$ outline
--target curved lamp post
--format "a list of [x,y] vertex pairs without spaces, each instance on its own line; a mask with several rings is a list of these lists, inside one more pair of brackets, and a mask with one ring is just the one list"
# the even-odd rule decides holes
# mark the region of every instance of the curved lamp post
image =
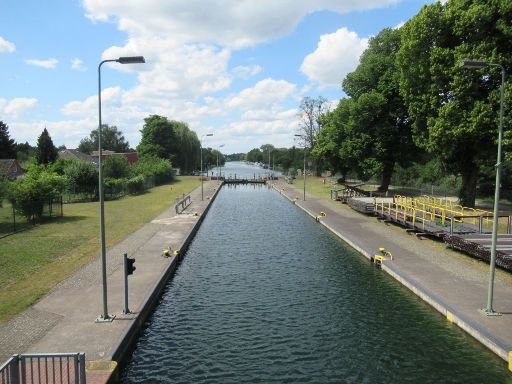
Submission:
[[[305,202],[306,198],[306,148],[306,143],[304,140],[304,157],[303,176],[303,185],[304,183],[303,192],[303,199]],[[303,139],[304,139],[303,135],[297,134],[295,134],[295,137],[299,137]]]
[[202,141],[203,137],[208,136],[213,136],[213,133],[209,133],[207,134],[203,134],[200,138],[200,163],[201,171],[200,169],[201,179],[201,200],[204,200],[203,183],[203,171],[202,152]]
[[104,216],[103,174],[102,163],[102,123],[101,100],[101,68],[104,63],[111,62],[117,62],[121,64],[128,64],[145,63],[145,60],[143,56],[133,56],[131,57],[120,57],[117,59],[110,59],[101,61],[98,66],[98,101],[99,115],[98,138],[98,149],[99,159],[98,163],[99,171],[99,194],[100,216],[100,232],[101,254],[101,262],[102,288],[102,302],[103,306],[101,315],[97,318],[96,322],[107,322],[112,321],[115,317],[115,315],[108,315],[107,294],[107,284],[106,261],[105,229]]
[[499,64],[491,63],[484,61],[468,61],[470,60],[460,62],[460,67],[481,69],[489,66],[493,67],[497,67],[501,69],[500,107],[500,112],[498,138],[497,160],[496,167],[495,196],[494,200],[493,223],[492,232],[491,255],[489,275],[487,304],[486,308],[479,310],[487,316],[493,316],[500,315],[500,313],[493,310],[493,295],[495,268],[497,241],[499,204],[502,163],[501,159],[502,155],[503,123],[503,115],[505,70],[503,66]]

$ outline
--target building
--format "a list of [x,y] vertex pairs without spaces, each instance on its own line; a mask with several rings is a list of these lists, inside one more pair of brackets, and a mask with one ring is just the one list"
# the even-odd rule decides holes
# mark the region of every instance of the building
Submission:
[[17,161],[16,159],[0,159],[0,175],[2,175],[11,180],[13,180],[20,176],[22,176],[25,172],[25,171],[20,165]]
[[65,150],[60,150],[58,153],[59,157],[64,159],[79,160],[85,162],[93,163],[96,164],[98,163],[98,159],[88,154],[83,153],[76,149],[63,149]]
[[[102,152],[102,156],[103,160],[110,156],[124,156],[127,160],[130,165],[134,164],[134,163],[138,162],[138,156],[137,152],[119,153],[117,153],[113,151],[107,150],[103,150]],[[93,151],[91,155],[91,156],[95,158],[97,162],[99,156],[99,152],[97,151]]]

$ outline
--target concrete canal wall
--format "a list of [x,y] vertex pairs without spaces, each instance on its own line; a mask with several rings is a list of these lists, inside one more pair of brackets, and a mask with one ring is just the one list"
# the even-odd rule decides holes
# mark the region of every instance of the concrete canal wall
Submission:
[[[457,325],[508,363],[509,370],[512,370],[512,316],[508,313],[495,317],[484,316],[477,309],[485,306],[487,280],[485,271],[476,271],[463,262],[458,263],[451,260],[445,260],[452,264],[452,270],[429,259],[422,254],[427,252],[428,246],[423,246],[418,243],[412,247],[400,247],[400,239],[390,239],[386,232],[384,224],[372,222],[372,218],[353,212],[349,212],[337,203],[325,201],[310,195],[306,196],[306,201],[302,201],[302,192],[278,181],[271,186],[283,196],[369,260],[373,260],[380,246],[393,253],[394,260],[387,260],[382,263],[382,269],[396,280],[438,311],[450,322]],[[509,281],[495,281],[495,309],[509,312],[512,307],[512,286]],[[419,242],[423,240],[412,239],[405,234],[399,234],[404,242],[414,241]],[[475,282],[476,274],[481,278],[482,282]]]

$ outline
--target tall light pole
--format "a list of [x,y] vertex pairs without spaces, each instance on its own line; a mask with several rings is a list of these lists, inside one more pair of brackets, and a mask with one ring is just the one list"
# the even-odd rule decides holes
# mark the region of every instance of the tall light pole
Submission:
[[470,68],[484,68],[489,66],[501,68],[500,108],[497,157],[496,170],[495,192],[493,218],[491,252],[491,256],[489,274],[488,291],[487,304],[486,308],[481,310],[481,312],[488,316],[495,316],[501,314],[493,310],[493,296],[496,254],[497,243],[498,221],[500,189],[502,166],[502,150],[503,128],[504,87],[505,79],[505,70],[503,66],[499,64],[491,63],[484,61],[463,61],[460,65],[461,67]]
[[203,137],[208,136],[213,136],[213,133],[209,133],[207,134],[203,134],[200,139],[200,155],[201,179],[201,199],[204,200],[203,181],[203,171],[202,152],[202,141]]
[[104,206],[103,181],[102,156],[102,120],[101,97],[101,68],[104,63],[109,62],[117,62],[121,64],[126,64],[145,63],[145,60],[143,56],[133,56],[131,57],[120,57],[117,59],[111,59],[100,61],[98,68],[98,99],[99,117],[98,134],[99,174],[99,194],[100,216],[100,232],[101,254],[101,263],[102,287],[102,303],[103,305],[102,312],[96,320],[98,322],[107,322],[112,321],[115,317],[115,315],[108,315],[107,292],[106,252],[105,237]]
[[304,137],[302,136],[304,135],[296,134],[294,135],[303,139],[304,139],[304,156],[303,175],[303,185],[304,183],[303,190],[303,199],[305,202],[306,198],[306,142]]
[[218,150],[217,148],[217,178],[221,177],[219,175],[219,156],[220,148],[224,147],[224,144],[217,146]]

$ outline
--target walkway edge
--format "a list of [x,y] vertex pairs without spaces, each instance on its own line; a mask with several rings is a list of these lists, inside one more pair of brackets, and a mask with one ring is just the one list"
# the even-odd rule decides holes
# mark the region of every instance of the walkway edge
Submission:
[[[467,319],[455,309],[450,307],[439,298],[424,287],[413,280],[396,271],[393,267],[383,263],[382,269],[400,283],[447,318],[447,320],[459,327],[508,363],[509,370],[512,370],[512,349],[507,343],[491,334],[470,319]],[[318,222],[369,260],[372,258],[372,254],[355,243],[351,239],[346,237],[330,226],[318,219]],[[316,219],[316,215],[305,208],[292,198],[284,194],[274,185],[271,187],[311,217]]]
[[135,321],[128,327],[120,338],[118,343],[113,349],[111,360],[117,362],[116,367],[107,383],[113,383],[118,382],[120,369],[123,367],[131,353],[138,338],[140,332],[149,317],[157,305],[159,300],[166,285],[170,281],[180,262],[184,259],[187,249],[194,238],[218,193],[224,184],[220,184],[211,197],[203,212],[179,247],[180,253],[179,255],[172,256],[168,265],[158,278],[153,287],[145,299],[142,305]]

